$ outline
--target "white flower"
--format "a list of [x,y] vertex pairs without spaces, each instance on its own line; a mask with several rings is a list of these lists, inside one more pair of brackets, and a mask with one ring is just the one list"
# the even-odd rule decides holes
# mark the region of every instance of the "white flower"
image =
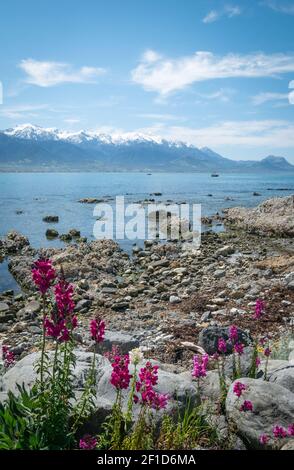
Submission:
[[144,359],[144,356],[140,348],[133,348],[129,353],[130,360],[132,364],[136,365]]

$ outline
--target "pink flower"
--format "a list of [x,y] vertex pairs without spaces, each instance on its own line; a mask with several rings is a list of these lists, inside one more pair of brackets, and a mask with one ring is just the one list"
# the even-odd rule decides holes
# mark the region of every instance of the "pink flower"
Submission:
[[56,303],[56,308],[51,311],[50,318],[46,317],[44,321],[44,326],[46,331],[46,335],[55,339],[60,342],[66,342],[70,340],[70,332],[78,326],[78,322],[77,318],[73,313],[74,307],[75,305],[72,299],[73,291],[73,286],[63,279],[61,279],[56,285],[54,290]]
[[238,381],[239,382],[235,382],[233,389],[233,393],[239,398],[240,398],[244,390],[246,390],[246,385]]
[[66,321],[65,320],[61,318],[57,319],[53,319],[53,315],[50,320],[48,317],[45,318],[44,323],[46,334],[49,337],[51,337],[55,339],[60,342],[65,342],[69,341],[70,337],[70,334],[68,329],[66,325]]
[[193,367],[192,376],[198,378],[207,376],[206,375],[207,371],[207,367],[209,359],[209,358],[208,354],[204,354],[203,356],[199,355],[195,355],[193,359]]
[[97,440],[96,438],[91,436],[88,434],[86,434],[79,442],[79,448],[85,450],[94,450],[97,444]]
[[218,341],[218,351],[221,353],[225,353],[227,351],[227,347],[226,342],[223,338],[219,338]]
[[269,357],[271,353],[271,351],[269,347],[268,347],[264,349],[264,352],[263,352],[266,357]]
[[141,394],[141,401],[137,395],[134,395],[134,402],[137,403],[139,402],[152,408],[157,410],[165,408],[167,404],[169,397],[167,394],[162,394],[155,392],[154,387],[158,381],[158,366],[154,366],[148,361],[145,367],[141,369],[139,375],[139,379],[136,383],[136,392]]
[[2,348],[2,353],[4,361],[4,366],[7,368],[15,362],[15,357],[13,352],[9,351],[8,347],[5,345],[3,345]]
[[114,361],[112,364],[112,368],[113,368],[110,381],[112,385],[118,389],[118,390],[127,389],[129,385],[132,375],[129,374],[129,361],[130,363],[129,355],[124,355],[120,356],[118,355],[114,357]]
[[256,361],[256,368],[258,368],[261,363],[261,361],[259,357],[257,357],[255,363]]
[[99,343],[103,341],[104,340],[105,330],[105,322],[98,317],[95,317],[97,318],[91,320],[90,324],[90,328],[91,338],[97,343]]
[[257,299],[255,306],[255,312],[253,316],[254,319],[260,319],[264,312],[265,306],[264,302],[260,299]]
[[286,429],[281,426],[276,425],[273,429],[273,434],[275,438],[283,438],[287,437],[288,434]]
[[265,445],[269,442],[270,436],[269,436],[266,434],[261,434],[259,438],[259,442],[263,445]]
[[244,344],[242,343],[236,343],[234,346],[234,351],[240,355],[242,355],[244,351]]
[[241,406],[240,409],[240,411],[246,412],[249,411],[253,411],[253,406],[251,401],[249,400],[245,400]]
[[73,312],[75,305],[72,299],[73,291],[73,286],[63,279],[61,279],[56,285],[54,290],[56,303],[59,315],[63,318],[67,317]]
[[229,338],[233,344],[234,343],[237,342],[238,338],[238,330],[236,326],[235,325],[231,325],[233,326],[230,326],[229,331]]
[[47,259],[38,259],[34,264],[32,270],[32,277],[35,284],[38,288],[40,292],[44,295],[50,287],[51,283],[56,278],[56,273],[52,265],[52,261]]
[[166,408],[169,399],[169,395],[167,394],[165,394],[155,393],[153,398],[152,401],[152,408],[158,410]]
[[294,423],[290,425],[289,425],[287,430],[288,434],[288,436],[294,436]]

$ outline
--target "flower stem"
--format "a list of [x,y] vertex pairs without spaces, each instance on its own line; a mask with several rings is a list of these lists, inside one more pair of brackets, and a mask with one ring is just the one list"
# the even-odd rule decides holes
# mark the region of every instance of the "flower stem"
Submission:
[[44,380],[44,363],[45,347],[45,343],[46,339],[45,334],[45,321],[46,311],[45,298],[45,294],[42,294],[43,315],[43,320],[42,340],[41,359],[40,371],[40,375],[41,389],[43,392]]

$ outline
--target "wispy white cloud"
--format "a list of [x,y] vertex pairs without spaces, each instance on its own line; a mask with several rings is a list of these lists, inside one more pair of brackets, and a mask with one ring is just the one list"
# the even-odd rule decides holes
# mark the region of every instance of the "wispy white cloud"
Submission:
[[203,23],[212,23],[218,20],[221,15],[219,14],[221,13],[215,10],[211,10],[203,19]]
[[279,74],[294,72],[294,54],[265,54],[261,52],[242,55],[243,54],[229,54],[222,56],[218,56],[206,51],[198,51],[192,55],[171,59],[163,57],[154,51],[149,51],[143,55],[139,64],[136,68],[131,71],[131,75],[133,82],[143,86],[144,90],[157,92],[162,95],[167,95],[172,92],[182,89],[196,82],[219,78],[244,77],[273,77]]
[[293,15],[294,15],[294,5],[293,1],[284,1],[278,0],[280,1],[274,0],[264,0],[261,5],[264,5],[270,8],[275,11],[286,14]]
[[74,69],[70,64],[57,62],[39,61],[32,59],[25,59],[20,62],[19,66],[26,74],[25,82],[42,87],[49,87],[66,83],[95,83],[98,77],[104,74],[106,70],[102,68],[84,66],[78,69]]
[[158,120],[171,121],[182,121],[187,119],[182,117],[170,114],[150,113],[140,113],[135,116],[146,119]]
[[289,92],[288,97],[289,103],[292,105],[294,105],[294,80],[290,81],[289,85],[289,89],[293,91],[291,91]]
[[204,127],[171,126],[157,125],[137,130],[139,132],[176,141],[182,141],[187,142],[198,147],[207,146],[214,148],[218,148],[230,146],[237,148],[244,147],[269,148],[273,150],[277,148],[294,148],[294,123],[286,120],[249,120],[245,121],[226,121],[218,122],[210,126]]
[[205,17],[202,20],[204,24],[212,23],[218,20],[222,17],[226,17],[231,18],[240,15],[242,12],[241,8],[237,5],[225,5],[222,9],[218,10],[213,10],[209,11]]
[[279,101],[288,100],[289,93],[278,93],[266,92],[262,92],[258,94],[254,96],[253,95],[252,101],[254,105],[259,105],[263,104],[267,102]]
[[63,122],[66,122],[68,124],[76,124],[81,122],[80,119],[76,118],[67,118],[63,120],[65,121]]
[[232,88],[219,88],[221,89],[214,91],[216,92],[208,93],[196,93],[196,95],[200,98],[205,101],[219,101],[225,103],[226,103],[230,101],[232,96],[236,93],[236,90]]
[[7,106],[1,106],[0,109],[0,115],[10,119],[15,119],[38,117],[40,111],[49,110],[49,106],[46,104],[35,105],[25,104],[19,104],[21,105]]

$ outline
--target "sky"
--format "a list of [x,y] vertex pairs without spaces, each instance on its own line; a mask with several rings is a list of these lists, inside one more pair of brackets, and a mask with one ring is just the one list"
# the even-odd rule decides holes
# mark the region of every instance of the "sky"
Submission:
[[74,131],[82,129],[108,133],[138,132],[186,142],[199,147],[207,146],[227,157],[235,159],[259,159],[270,154],[284,156],[294,164],[294,0],[56,0],[10,0],[1,3],[0,54],[0,80],[3,91],[3,101],[0,107],[0,130],[26,123]]

